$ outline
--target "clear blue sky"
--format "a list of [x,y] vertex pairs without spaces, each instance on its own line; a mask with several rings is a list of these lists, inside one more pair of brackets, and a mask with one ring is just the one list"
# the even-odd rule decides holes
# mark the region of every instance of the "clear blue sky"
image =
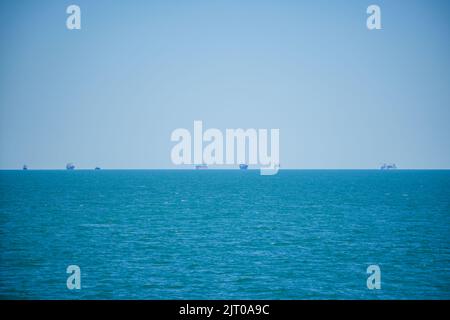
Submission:
[[[347,1],[253,1],[189,1],[28,1],[6,0],[0,2],[0,168],[20,168],[25,162],[32,168],[63,168],[67,162],[73,162],[80,168],[170,168],[171,131],[180,127],[192,129],[193,120],[203,120],[205,127],[226,128],[279,128],[281,143],[280,158],[283,168],[374,168],[385,162],[395,162],[401,168],[450,168],[450,1]],[[382,14],[382,31],[369,31],[366,27],[366,7],[371,4],[379,4]],[[78,4],[82,11],[82,30],[66,30],[66,6]]]

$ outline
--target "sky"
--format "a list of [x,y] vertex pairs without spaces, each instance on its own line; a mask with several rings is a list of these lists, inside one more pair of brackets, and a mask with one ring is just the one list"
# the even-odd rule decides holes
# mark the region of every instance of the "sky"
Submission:
[[[204,128],[251,128],[280,129],[280,160],[283,168],[316,169],[377,169],[383,162],[396,163],[399,168],[450,168],[450,2],[418,0],[386,1],[345,0],[293,1],[284,0],[124,1],[29,1],[5,0],[0,2],[0,169],[20,169],[24,163],[32,169],[61,169],[70,161],[80,168],[174,168],[169,154],[175,143],[170,141],[171,132],[179,127],[193,130],[193,120],[202,120]],[[367,30],[367,6],[377,4],[381,9],[382,30]],[[81,30],[68,30],[66,9],[71,3],[81,7]]]

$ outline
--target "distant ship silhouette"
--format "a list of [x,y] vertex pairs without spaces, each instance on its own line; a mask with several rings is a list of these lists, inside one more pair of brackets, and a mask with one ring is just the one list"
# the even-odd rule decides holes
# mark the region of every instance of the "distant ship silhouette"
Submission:
[[380,169],[383,170],[388,170],[397,169],[397,167],[395,163],[391,163],[391,164],[384,163],[381,167]]
[[66,169],[69,170],[74,170],[75,169],[75,165],[73,163],[69,163],[66,165]]
[[240,164],[239,166],[240,170],[247,170],[248,169],[248,165],[246,164]]

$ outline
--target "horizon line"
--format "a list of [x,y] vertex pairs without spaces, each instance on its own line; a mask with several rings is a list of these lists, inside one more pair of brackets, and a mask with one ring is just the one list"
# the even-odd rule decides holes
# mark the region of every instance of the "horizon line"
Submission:
[[[195,168],[103,168],[97,169],[93,168],[77,168],[69,170],[65,168],[29,168],[25,170],[18,168],[0,168],[0,171],[120,171],[122,170],[133,171],[131,170],[140,171],[146,170],[151,171],[218,171],[258,171],[262,168],[250,168],[243,170],[239,168],[234,167],[230,168],[224,168],[216,167],[204,169],[199,170]],[[415,168],[400,168],[392,169],[370,168],[279,168],[279,171],[298,170],[360,170],[389,171],[396,171],[419,170],[450,170],[450,167],[446,168],[423,168],[417,167]]]

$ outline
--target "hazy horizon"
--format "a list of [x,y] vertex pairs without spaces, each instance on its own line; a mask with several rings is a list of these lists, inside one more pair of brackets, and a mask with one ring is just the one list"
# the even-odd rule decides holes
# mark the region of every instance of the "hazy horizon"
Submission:
[[[339,170],[346,171],[369,171],[374,170],[378,171],[381,169],[379,168],[280,168],[279,171],[285,170],[302,171],[312,171],[316,170],[331,171]],[[168,168],[150,168],[152,167],[144,168],[105,168],[99,167],[99,170],[105,171],[110,170],[110,171],[119,170],[117,171],[124,170],[124,171],[131,170],[150,170],[148,171],[157,170],[196,170],[194,166],[189,167],[187,166],[185,167],[175,166]],[[446,171],[450,170],[450,168],[398,168],[394,169],[383,170],[385,171],[397,171],[401,170],[406,171],[424,171],[428,170],[433,171]],[[60,168],[30,168],[28,167],[27,171],[72,171],[62,167]],[[219,166],[209,166],[207,170],[228,170],[226,171],[240,170],[238,166],[233,167]],[[84,171],[96,171],[95,168],[79,168],[77,167],[73,170]],[[0,171],[22,171],[22,168],[8,168],[6,169],[0,169]],[[261,171],[259,167],[250,167],[247,170]]]

